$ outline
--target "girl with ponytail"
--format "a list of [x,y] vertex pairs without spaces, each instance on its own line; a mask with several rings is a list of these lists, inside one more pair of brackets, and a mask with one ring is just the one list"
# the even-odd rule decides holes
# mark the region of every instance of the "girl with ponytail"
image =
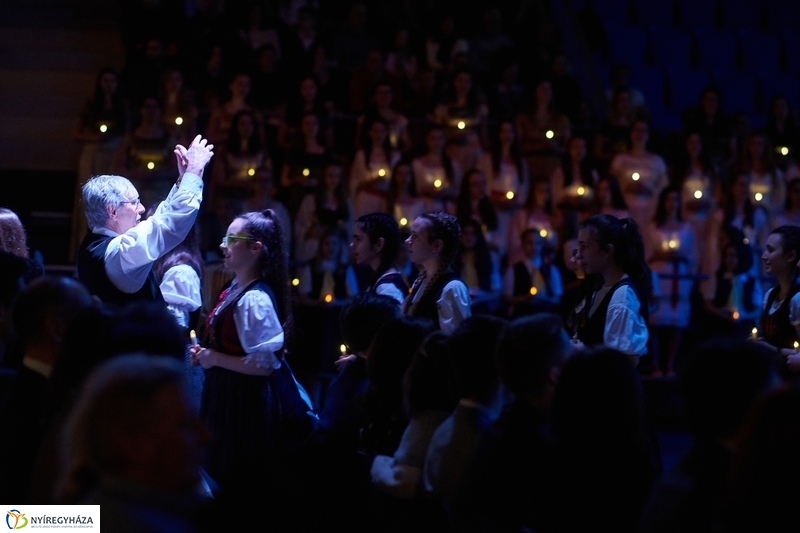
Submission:
[[778,284],[765,293],[764,306],[761,316],[760,326],[753,336],[767,343],[779,351],[786,358],[790,369],[796,371],[800,370],[800,356],[796,347],[800,337],[800,286],[797,279],[797,265],[800,258],[800,227],[787,225],[776,228],[769,234],[761,257],[765,274],[775,278]]
[[221,244],[225,267],[235,274],[230,286],[221,293],[217,305],[208,316],[203,345],[190,347],[192,362],[206,370],[201,403],[201,413],[213,436],[208,452],[207,470],[223,491],[238,492],[262,486],[291,447],[310,432],[312,419],[305,414],[312,408],[307,396],[297,383],[283,355],[290,323],[288,260],[279,218],[270,208],[263,211],[240,214],[234,218]]
[[455,216],[441,211],[429,211],[416,218],[412,224],[410,236],[406,241],[410,259],[413,263],[417,264],[420,272],[403,304],[403,313],[408,316],[429,318],[446,334],[452,333],[460,322],[471,315],[469,290],[453,271],[451,266],[458,250],[461,228]]
[[591,217],[581,224],[578,234],[578,252],[577,259],[583,267],[587,275],[597,279],[596,285],[589,288],[586,298],[580,302],[575,310],[577,320],[576,343],[590,346],[602,344],[628,354],[636,365],[640,357],[646,354],[649,335],[647,323],[649,302],[652,294],[652,274],[646,262],[642,237],[635,221],[631,218],[619,219],[611,215],[602,214]]
[[394,266],[397,257],[400,244],[400,232],[398,224],[390,214],[376,212],[364,215],[358,218],[355,223],[353,233],[353,239],[350,245],[351,255],[356,264],[368,266],[371,273],[367,290],[392,297],[401,305],[408,294],[408,287],[403,276]]

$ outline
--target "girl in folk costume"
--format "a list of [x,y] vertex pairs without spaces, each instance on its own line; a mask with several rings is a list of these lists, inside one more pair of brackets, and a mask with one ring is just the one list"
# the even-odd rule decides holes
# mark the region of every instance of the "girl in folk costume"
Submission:
[[223,490],[230,494],[245,493],[255,487],[262,487],[300,439],[305,438],[311,429],[310,420],[305,413],[311,409],[307,394],[299,387],[284,358],[286,324],[291,322],[289,299],[288,261],[279,221],[274,212],[268,209],[261,212],[244,213],[236,217],[230,225],[221,245],[225,264],[235,275],[229,288],[223,291],[207,322],[205,346],[195,345],[190,347],[192,362],[206,370],[200,412],[214,437],[208,450],[207,471]]
[[593,275],[599,280],[594,287],[590,287],[586,298],[579,303],[575,311],[578,316],[575,344],[591,346],[602,344],[627,354],[636,365],[641,356],[646,354],[649,335],[647,324],[648,306],[652,293],[652,275],[645,258],[643,241],[637,223],[630,218],[620,220],[610,215],[594,215],[581,224],[578,234],[578,259],[588,276]]
[[398,224],[391,215],[384,213],[371,213],[359,217],[354,225],[353,236],[350,246],[352,257],[356,264],[368,266],[371,274],[367,291],[387,295],[398,301],[398,305],[402,305],[409,291],[403,275],[393,266],[397,257],[400,241]]
[[450,268],[457,252],[461,230],[456,217],[442,211],[429,211],[416,218],[412,224],[410,236],[406,241],[411,261],[418,265],[420,273],[414,282],[410,293],[403,304],[403,313],[408,316],[425,317],[432,320],[447,334],[452,333],[460,322],[471,315],[469,289]]

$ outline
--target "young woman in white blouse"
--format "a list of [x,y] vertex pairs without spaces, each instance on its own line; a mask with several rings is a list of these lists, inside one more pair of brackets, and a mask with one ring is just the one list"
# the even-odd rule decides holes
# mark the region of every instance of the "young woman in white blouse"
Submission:
[[630,218],[620,220],[611,215],[595,215],[582,223],[578,233],[578,253],[577,258],[587,275],[592,277],[597,283],[587,291],[587,297],[579,303],[575,310],[577,327],[575,344],[588,346],[603,345],[626,353],[636,365],[640,357],[646,354],[649,337],[647,322],[649,302],[652,296],[652,275],[645,259],[643,240],[636,222]]

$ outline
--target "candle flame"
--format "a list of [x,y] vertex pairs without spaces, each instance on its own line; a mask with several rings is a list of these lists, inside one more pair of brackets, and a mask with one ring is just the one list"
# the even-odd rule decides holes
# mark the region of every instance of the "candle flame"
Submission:
[[250,168],[248,171],[248,175],[250,176],[254,176],[255,174],[255,170],[254,168]]
[[701,199],[703,195],[703,192],[700,190],[696,190],[694,193],[694,197],[697,199]]
[[785,146],[781,147],[780,148],[780,153],[785,156],[788,155],[789,151],[789,148]]
[[330,294],[326,294],[324,298],[324,301],[327,303],[331,303],[333,299],[332,295]]
[[181,125],[183,124],[183,118],[179,116],[175,118],[175,124],[180,126]]
[[465,129],[466,125],[464,121],[459,121],[457,124],[458,129],[462,130]]
[[546,229],[541,229],[539,233],[542,238],[546,238],[548,235],[548,233]]
[[400,219],[400,225],[403,226],[407,225],[408,221],[407,218],[404,217]]
[[760,193],[755,193],[754,197],[757,202],[758,202],[762,201],[763,197],[763,194],[759,192]]
[[108,128],[107,125],[103,124],[101,124],[99,128],[100,132],[104,133],[107,132]]
[[631,175],[633,181],[638,181],[640,178],[640,174],[637,172],[632,173],[632,177]]
[[379,169],[378,172],[378,176],[383,177],[386,175],[386,171],[383,169]]
[[310,175],[310,170],[308,168],[304,168],[302,172],[303,176],[307,177],[308,176]]
[[434,187],[439,188],[442,186],[442,180],[440,179],[436,179],[433,184],[434,184]]
[[508,191],[506,194],[506,198],[510,200],[514,198],[515,195],[513,191]]
[[677,248],[679,243],[678,242],[676,239],[670,239],[668,242],[668,247],[671,249],[675,249]]
[[344,354],[346,354],[347,350],[347,348],[345,344],[341,344],[339,348],[341,353]]
[[299,286],[300,282],[301,281],[297,278],[294,278],[292,281],[292,285],[295,286]]
[[545,134],[546,138],[548,139],[552,139],[554,136],[554,132],[551,130],[547,130]]
[[586,191],[584,187],[580,186],[582,187],[578,187],[576,191],[579,196],[583,196],[584,195]]
[[155,164],[154,162],[150,162],[147,164],[147,168],[150,170],[153,170],[155,168]]
[[538,293],[538,289],[534,286],[530,288],[530,294],[533,296],[537,294]]
[[738,311],[734,311],[732,315],[732,316],[734,320],[738,320],[740,316],[739,312]]

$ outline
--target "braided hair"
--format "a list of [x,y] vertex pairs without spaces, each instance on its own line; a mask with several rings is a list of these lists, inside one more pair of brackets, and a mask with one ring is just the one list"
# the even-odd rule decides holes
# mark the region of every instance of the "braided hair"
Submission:
[[245,220],[243,231],[255,240],[260,241],[263,245],[258,267],[260,278],[267,282],[274,293],[276,310],[283,321],[284,333],[288,335],[291,322],[291,306],[289,300],[289,293],[288,257],[285,247],[281,225],[279,218],[271,208],[265,210],[240,214],[235,218]]
[[[418,217],[428,221],[428,241],[430,245],[438,240],[442,240],[442,248],[440,254],[439,268],[430,275],[422,269],[413,284],[412,288],[403,305],[404,314],[413,316],[417,305],[432,288],[439,277],[449,269],[455,258],[460,240],[461,230],[460,224],[455,216],[440,210],[435,210],[424,213]],[[411,302],[414,293],[427,277],[428,281],[423,293],[415,302]]]

